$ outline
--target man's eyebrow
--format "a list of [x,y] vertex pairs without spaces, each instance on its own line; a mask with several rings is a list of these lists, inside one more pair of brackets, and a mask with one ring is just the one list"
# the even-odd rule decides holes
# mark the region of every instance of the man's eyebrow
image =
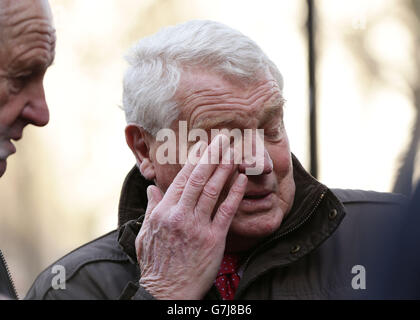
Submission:
[[39,56],[34,57],[28,60],[24,60],[20,57],[13,62],[10,67],[10,72],[13,74],[19,74],[23,73],[24,74],[28,73],[29,74],[41,72],[45,72],[54,62],[55,58],[55,50],[53,50],[52,55],[48,60],[42,61]]
[[262,114],[261,120],[260,121],[260,125],[263,125],[274,119],[278,118],[280,121],[283,117],[283,102],[279,104],[270,105],[263,109]]
[[40,72],[44,72],[53,64],[54,60],[54,58],[51,59],[44,63],[39,63],[38,61],[34,61],[28,64],[22,68],[23,71],[31,74]]
[[[213,128],[232,127],[242,127],[244,124],[240,122],[240,119],[233,118],[219,117],[215,117],[211,118],[205,118],[194,123],[191,129],[201,129],[208,130]],[[283,116],[283,103],[279,103],[281,104],[276,104],[270,105],[264,108],[262,112],[262,116],[259,122],[260,126],[262,126],[274,119],[278,119],[281,120]]]
[[207,118],[197,121],[192,127],[192,129],[202,129],[206,130],[219,127],[227,127],[238,122],[234,119],[230,119],[225,117],[215,117],[213,118]]

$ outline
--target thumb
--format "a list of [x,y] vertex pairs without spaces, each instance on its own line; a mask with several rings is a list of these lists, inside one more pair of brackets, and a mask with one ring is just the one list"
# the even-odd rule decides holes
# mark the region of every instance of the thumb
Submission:
[[145,215],[145,218],[148,218],[154,209],[159,203],[162,199],[163,197],[161,192],[159,188],[153,185],[150,185],[147,189],[147,193],[148,203]]

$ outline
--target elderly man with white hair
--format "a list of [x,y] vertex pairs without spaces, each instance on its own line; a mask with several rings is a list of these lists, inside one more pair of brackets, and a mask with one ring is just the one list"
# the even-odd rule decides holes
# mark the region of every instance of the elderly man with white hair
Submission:
[[[8,0],[0,0],[0,178],[6,172],[6,159],[17,151],[12,142],[21,139],[25,127],[30,124],[37,126],[45,126],[49,120],[49,112],[44,95],[43,80],[47,68],[52,64],[55,54],[55,31],[52,25],[52,18],[48,0],[22,0],[18,1]],[[2,252],[0,250],[0,297],[18,298],[13,284]],[[0,203],[0,216],[2,207]]]
[[[290,150],[287,134],[283,122],[283,79],[277,67],[253,41],[239,32],[219,23],[208,21],[191,21],[162,30],[138,42],[128,56],[129,66],[124,79],[123,103],[127,121],[126,140],[137,162],[126,178],[121,192],[118,229],[77,249],[51,265],[36,280],[26,297],[32,299],[318,299],[361,297],[374,283],[365,277],[370,271],[365,259],[376,247],[373,240],[381,235],[381,227],[398,218],[392,211],[400,205],[401,197],[389,194],[346,190],[331,190],[307,173]],[[54,286],[55,268],[58,264],[64,268],[63,287]]]

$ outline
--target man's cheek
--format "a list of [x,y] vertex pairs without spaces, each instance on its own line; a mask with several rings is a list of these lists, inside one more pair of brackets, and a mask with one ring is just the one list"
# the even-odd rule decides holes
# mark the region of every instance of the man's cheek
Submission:
[[290,171],[292,167],[291,163],[291,157],[290,152],[285,152],[285,150],[278,150],[275,155],[271,155],[271,160],[272,158],[274,170],[277,176],[283,177],[287,175]]
[[164,193],[167,190],[175,178],[178,172],[181,170],[182,166],[178,164],[170,165],[168,164],[163,167],[159,166],[156,167],[156,184]]

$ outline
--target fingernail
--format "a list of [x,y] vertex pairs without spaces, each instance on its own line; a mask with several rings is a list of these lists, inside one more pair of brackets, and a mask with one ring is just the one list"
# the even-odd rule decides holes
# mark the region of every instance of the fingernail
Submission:
[[152,193],[153,193],[151,189],[151,187],[150,185],[147,189],[147,196],[149,201],[153,200],[153,196]]
[[241,185],[243,185],[247,183],[247,176],[241,173],[238,177],[238,183]]

